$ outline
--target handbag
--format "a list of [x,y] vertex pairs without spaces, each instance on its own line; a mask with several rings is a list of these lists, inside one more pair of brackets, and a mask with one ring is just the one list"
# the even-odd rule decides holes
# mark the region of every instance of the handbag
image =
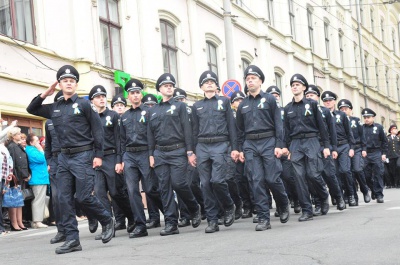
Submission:
[[[6,179],[5,186],[3,189],[5,192],[3,195],[3,202],[2,207],[9,208],[18,208],[24,206],[24,202],[23,197],[21,190],[21,188],[15,175],[10,174],[8,178]],[[13,181],[15,186],[14,187],[10,187],[10,182]]]
[[30,188],[26,188],[22,190],[23,200],[25,201],[29,200],[33,200],[35,197],[35,196],[32,189]]

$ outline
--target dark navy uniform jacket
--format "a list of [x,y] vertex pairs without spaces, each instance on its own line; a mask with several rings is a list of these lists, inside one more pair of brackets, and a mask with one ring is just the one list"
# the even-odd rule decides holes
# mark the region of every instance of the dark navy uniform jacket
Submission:
[[388,149],[387,158],[392,159],[392,158],[396,158],[400,157],[400,141],[399,137],[395,136],[392,139],[392,135],[388,135],[390,136],[387,136],[388,142]]
[[45,148],[44,150],[46,159],[48,163],[53,153],[59,153],[61,150],[60,144],[56,133],[54,125],[51,119],[48,119],[45,124],[45,128],[46,140]]
[[232,150],[238,150],[237,143],[237,135],[235,119],[234,119],[229,99],[227,98],[216,95],[209,99],[205,98],[193,104],[193,125],[194,143],[197,144],[197,138],[209,138],[225,136],[230,140]]
[[388,150],[388,143],[387,138],[383,129],[382,125],[381,125],[377,123],[374,123],[371,125],[364,124],[363,126],[364,132],[363,130],[366,141],[367,153],[369,148],[370,149],[379,149],[382,153],[382,155],[386,155]]
[[107,108],[103,112],[99,114],[104,131],[104,151],[114,149],[116,152],[117,163],[122,163],[121,148],[120,132],[119,123],[119,118],[120,118],[119,114],[114,111]]
[[53,103],[41,105],[45,99],[41,99],[40,95],[34,98],[27,108],[28,113],[46,118],[52,120],[60,143],[60,148],[70,148],[90,145],[94,144],[95,157],[103,159],[104,133],[99,115],[93,105],[87,100],[75,94],[67,100],[63,99]]
[[185,142],[187,151],[193,151],[192,129],[185,103],[177,101],[173,98],[172,98],[165,102],[161,102],[150,109],[149,110],[148,138],[149,155],[152,156],[156,145],[163,146],[168,146]]
[[122,154],[125,153],[126,147],[131,147],[148,146],[147,129],[149,118],[149,107],[142,104],[135,108],[132,107],[126,111],[121,117],[121,124],[120,129]]
[[350,129],[350,124],[349,120],[344,112],[337,110],[336,110],[332,112],[335,125],[336,125],[337,136],[337,140],[338,142],[346,140],[350,146],[351,149],[354,149],[355,142],[354,139],[351,128]]
[[323,106],[319,106],[319,108],[321,112],[329,134],[330,142],[332,146],[332,151],[337,151],[337,136],[336,127],[334,121],[333,116],[329,109]]
[[363,127],[359,118],[355,117],[349,117],[350,126],[352,131],[355,142],[357,145],[361,144],[362,151],[366,151],[366,142],[363,131]]
[[288,146],[294,136],[301,134],[305,134],[314,133],[319,134],[320,140],[325,148],[329,148],[330,145],[329,140],[329,135],[321,113],[318,107],[318,103],[315,101],[304,97],[301,101],[297,102],[293,99],[290,103],[285,106],[284,120],[285,134],[284,147]]
[[241,102],[236,113],[237,126],[239,130],[238,137],[238,141],[239,151],[242,151],[242,147],[245,139],[245,134],[256,134],[274,131],[276,139],[276,148],[282,148],[284,136],[283,129],[283,124],[280,110],[278,105],[277,105],[275,97],[270,94],[260,91],[260,93],[254,97],[250,95]]

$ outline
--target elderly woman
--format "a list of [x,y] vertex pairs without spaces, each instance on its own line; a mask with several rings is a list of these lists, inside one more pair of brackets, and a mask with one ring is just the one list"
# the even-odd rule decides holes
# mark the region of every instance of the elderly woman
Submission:
[[[14,127],[9,129],[7,133],[8,138],[7,147],[12,159],[13,163],[13,173],[17,178],[20,185],[22,185],[23,181],[28,181],[30,178],[30,174],[27,157],[25,152],[23,148],[19,143],[21,140],[21,129],[18,127]],[[17,208],[9,208],[9,215],[11,223],[11,231],[18,231],[27,230],[22,221],[22,207]]]
[[47,228],[47,225],[43,224],[42,222],[44,218],[45,206],[45,202],[47,187],[50,183],[49,178],[49,174],[47,169],[47,165],[43,149],[39,142],[39,138],[33,134],[28,134],[26,141],[27,145],[25,150],[27,155],[32,176],[30,180],[29,179],[29,184],[32,188],[35,197],[32,202],[32,218],[33,222],[32,227],[35,228]]

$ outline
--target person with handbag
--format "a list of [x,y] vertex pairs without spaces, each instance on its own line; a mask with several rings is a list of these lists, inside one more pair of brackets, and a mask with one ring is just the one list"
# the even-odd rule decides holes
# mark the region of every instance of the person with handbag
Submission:
[[[27,157],[24,149],[18,144],[21,140],[21,129],[18,127],[13,127],[7,132],[8,140],[6,146],[9,152],[13,162],[13,169],[12,173],[15,175],[17,183],[21,184],[25,181],[29,181],[30,177],[30,174]],[[11,231],[16,231],[27,230],[23,223],[22,214],[22,207],[15,208],[9,208],[9,213],[11,224]],[[17,186],[15,181],[11,181],[10,187]]]
[[[15,119],[8,127],[4,128],[0,127],[0,159],[1,167],[0,165],[1,170],[0,181],[0,236],[5,235],[9,233],[9,231],[6,231],[3,220],[2,203],[3,199],[2,192],[1,192],[5,186],[5,182],[12,169],[13,163],[12,159],[8,150],[5,146],[4,144],[7,139],[7,134],[10,129],[16,126],[17,122]],[[3,126],[7,126],[7,121],[3,121],[1,118],[0,121]]]
[[25,150],[28,158],[29,166],[32,172],[32,176],[28,183],[32,188],[35,197],[32,202],[32,221],[33,219],[32,228],[47,228],[48,226],[42,223],[44,218],[45,206],[45,202],[47,187],[50,183],[49,178],[49,174],[47,168],[47,164],[44,153],[43,149],[39,142],[39,138],[33,134],[28,134],[27,139],[27,146]]

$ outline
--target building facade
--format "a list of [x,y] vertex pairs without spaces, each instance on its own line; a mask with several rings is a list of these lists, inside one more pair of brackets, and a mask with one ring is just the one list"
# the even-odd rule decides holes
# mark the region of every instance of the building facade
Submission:
[[[109,99],[121,90],[114,77],[115,71],[120,71],[143,81],[148,91],[154,92],[155,80],[164,72],[173,73],[177,80],[177,86],[187,90],[191,101],[201,97],[202,93],[198,86],[198,78],[203,71],[210,69],[218,73],[220,84],[227,80],[226,52],[223,15],[223,0],[34,0],[0,0],[0,85],[2,93],[0,99],[0,115],[5,120],[18,119],[23,131],[31,130],[39,135],[43,134],[43,121],[26,113],[25,109],[33,97],[42,92],[55,81],[56,70],[64,64],[73,64],[81,74],[78,91],[79,95],[87,95],[94,85],[100,84],[107,88]],[[266,77],[264,89],[273,84],[281,88],[283,106],[291,100],[289,81],[293,74],[300,73],[322,90],[334,91],[341,98],[347,98],[353,102],[355,116],[360,116],[360,111],[366,104],[377,112],[377,120],[387,128],[391,124],[400,122],[400,2],[375,0],[231,0],[232,10],[234,58],[230,58],[234,65],[235,74],[233,78],[243,83],[243,71],[250,64],[257,64],[264,72]],[[361,43],[358,37],[358,21],[361,22]]]

